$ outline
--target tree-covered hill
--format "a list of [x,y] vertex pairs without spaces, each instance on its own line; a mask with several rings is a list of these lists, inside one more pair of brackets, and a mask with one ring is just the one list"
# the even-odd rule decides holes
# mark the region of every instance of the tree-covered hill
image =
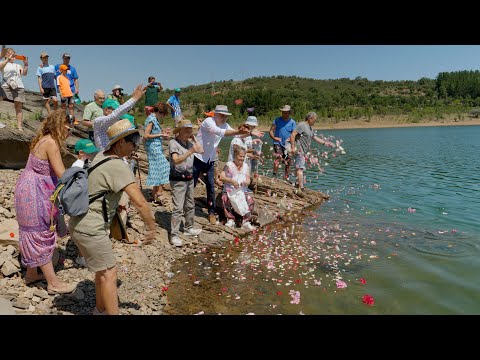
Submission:
[[[256,77],[238,81],[228,80],[199,85],[194,85],[183,88],[180,97],[184,113],[191,117],[202,117],[204,111],[212,110],[218,104],[227,104],[235,119],[243,119],[247,116],[246,109],[254,106],[256,116],[265,123],[271,123],[272,118],[280,115],[279,108],[285,104],[291,105],[294,110],[294,117],[300,121],[308,111],[315,111],[322,118],[337,122],[353,118],[364,118],[369,119],[373,116],[398,115],[406,115],[408,121],[417,122],[424,118],[440,118],[447,114],[461,114],[471,111],[473,107],[480,106],[480,71],[460,71],[439,74],[436,79],[422,78],[417,81],[373,81],[359,77],[352,79],[347,78],[322,80],[289,76]],[[173,89],[165,89],[161,95],[161,101],[166,101],[173,93]],[[143,102],[138,105],[143,110]]]

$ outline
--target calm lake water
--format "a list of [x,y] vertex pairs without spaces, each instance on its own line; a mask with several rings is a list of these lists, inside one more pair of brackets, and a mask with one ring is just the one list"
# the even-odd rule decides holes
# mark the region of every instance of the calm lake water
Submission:
[[[480,265],[480,156],[480,126],[459,126],[455,127],[420,127],[412,128],[317,131],[341,139],[347,154],[330,160],[323,175],[313,168],[307,170],[307,187],[330,194],[330,200],[287,223],[277,223],[248,238],[226,243],[222,248],[208,249],[183,259],[174,266],[174,275],[168,290],[171,314],[417,314],[480,314],[480,282],[478,276]],[[375,302],[368,305],[363,302],[366,294]],[[228,142],[224,140],[222,158],[228,151]],[[268,152],[271,145],[268,139],[263,151]],[[271,169],[271,162],[267,162],[265,169]]]

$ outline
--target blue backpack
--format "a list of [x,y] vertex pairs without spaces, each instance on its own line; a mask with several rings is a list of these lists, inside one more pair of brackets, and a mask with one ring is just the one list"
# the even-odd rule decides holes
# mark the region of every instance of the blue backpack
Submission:
[[106,205],[106,195],[111,192],[107,191],[102,192],[91,197],[88,194],[88,175],[99,166],[110,160],[118,158],[108,157],[87,170],[87,169],[79,167],[72,167],[66,170],[60,179],[50,199],[52,203],[51,220],[50,230],[54,232],[55,226],[53,223],[53,217],[54,207],[57,207],[61,215],[78,216],[86,214],[91,203],[103,196],[102,205],[103,214],[105,222],[108,222],[108,217]]

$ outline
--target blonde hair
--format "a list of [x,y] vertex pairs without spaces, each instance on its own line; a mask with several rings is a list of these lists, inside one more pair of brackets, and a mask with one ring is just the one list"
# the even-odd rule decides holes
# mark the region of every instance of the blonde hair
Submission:
[[4,57],[6,59],[8,54],[13,52],[14,54],[15,52],[13,48],[5,48]]
[[65,142],[66,137],[65,132],[65,125],[70,126],[69,118],[66,114],[64,109],[58,109],[51,113],[48,117],[44,119],[37,133],[30,146],[30,151],[32,151],[40,140],[45,136],[50,134],[58,146],[60,150],[63,154],[67,153]]

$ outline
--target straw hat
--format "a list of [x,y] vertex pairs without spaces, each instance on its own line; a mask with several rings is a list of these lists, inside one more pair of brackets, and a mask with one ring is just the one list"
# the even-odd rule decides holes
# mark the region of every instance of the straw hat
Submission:
[[183,119],[178,122],[176,127],[173,130],[173,134],[178,134],[182,128],[190,128],[194,129],[198,127],[196,126],[194,126],[189,119]]
[[291,106],[289,105],[284,105],[283,108],[278,109],[283,112],[290,112],[291,110]]
[[127,119],[123,119],[118,121],[112,125],[107,129],[107,135],[109,139],[109,142],[105,148],[105,151],[109,150],[112,145],[119,140],[133,133],[138,133],[139,131],[132,126],[131,122]]

